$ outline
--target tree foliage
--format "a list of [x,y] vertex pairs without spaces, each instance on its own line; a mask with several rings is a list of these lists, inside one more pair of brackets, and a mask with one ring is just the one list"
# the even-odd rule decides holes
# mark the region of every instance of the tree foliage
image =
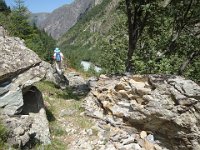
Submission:
[[[129,45],[127,49],[126,55],[126,61],[123,62],[126,66],[126,71],[131,71],[134,73],[160,73],[175,74],[184,75],[196,80],[200,80],[200,67],[198,66],[200,62],[200,52],[199,48],[200,40],[200,18],[198,17],[200,14],[200,1],[196,0],[163,1],[159,0],[155,1],[147,0],[128,0],[121,2],[121,9],[124,9],[124,13],[127,17],[127,24],[125,24],[128,30],[129,42],[123,44],[125,45]],[[118,30],[120,33],[114,32],[115,37],[119,36],[119,41],[124,41],[124,36],[120,35],[123,31]],[[118,43],[115,47],[122,47],[120,42],[115,42]],[[118,54],[116,60],[122,56]],[[117,72],[121,70],[118,66]],[[115,54],[111,54],[114,56]],[[125,9],[124,4],[126,7]],[[125,48],[127,47],[123,46]]]
[[44,60],[50,60],[53,53],[53,50],[55,47],[56,42],[49,36],[43,31],[40,31],[35,25],[31,26],[29,20],[29,13],[27,9],[24,4],[24,0],[15,0],[15,5],[11,11],[9,13],[10,8],[8,7],[7,6],[5,2],[3,0],[0,4],[0,8],[2,5],[4,9],[0,12],[0,24],[4,26],[8,31],[10,35],[18,37],[25,40],[25,45],[34,51]]
[[125,63],[124,63],[126,59],[126,49],[128,49],[128,47],[126,43],[128,43],[127,29],[126,26],[126,19],[122,13],[123,13],[119,8],[116,12],[115,20],[115,24],[109,32],[108,35],[110,36],[103,37],[99,45],[100,48],[102,52],[101,55],[101,65],[104,69],[106,74],[107,73],[123,73],[125,69]]
[[[91,12],[85,21],[84,18],[79,22],[63,37],[60,45],[67,50],[67,57],[78,66],[81,60],[88,60],[103,67],[106,73],[119,73],[127,71],[130,71],[136,74],[147,74],[158,73],[182,75],[198,81],[200,78],[200,54],[199,50],[200,40],[200,0],[121,0],[116,10],[115,10],[108,15],[106,12],[115,2],[114,0],[104,2],[99,12],[94,11],[95,7],[89,12]],[[94,32],[93,26],[99,29]]]
[[11,9],[10,11],[10,7],[7,6],[5,2],[5,0],[0,0],[0,13],[5,13],[6,14],[10,13]]

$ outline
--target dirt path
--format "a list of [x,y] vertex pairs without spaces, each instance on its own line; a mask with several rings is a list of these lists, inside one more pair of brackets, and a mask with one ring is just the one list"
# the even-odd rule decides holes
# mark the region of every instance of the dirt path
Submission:
[[36,85],[41,91],[42,91],[47,113],[47,117],[48,117],[51,135],[52,141],[52,145],[45,147],[45,149],[56,150],[54,149],[64,150],[69,149],[73,149],[76,144],[75,142],[80,139],[84,139],[91,140],[97,136],[96,133],[95,129],[91,129],[94,124],[94,122],[91,118],[84,116],[84,108],[82,107],[84,96],[80,96],[76,94],[74,94],[74,89],[70,88],[69,88],[65,90],[58,89],[53,83],[45,82],[41,82]]

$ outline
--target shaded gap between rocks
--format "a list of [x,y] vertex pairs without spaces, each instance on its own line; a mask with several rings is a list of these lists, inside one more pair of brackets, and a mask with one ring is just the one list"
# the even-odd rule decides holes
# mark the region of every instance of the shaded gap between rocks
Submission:
[[24,115],[28,115],[30,113],[38,113],[42,107],[43,109],[44,107],[44,105],[42,93],[34,86],[33,86],[23,94],[23,99],[24,103],[21,114]]
[[[140,121],[129,118],[124,117],[123,119],[124,123],[128,124],[128,125],[137,129],[141,131],[145,131],[144,130],[152,132],[155,136],[155,139],[161,141],[160,145],[166,147],[171,150],[172,149],[174,149],[174,146],[179,145],[184,145],[185,141],[182,140],[178,135],[179,132],[183,132],[188,134],[192,131],[187,130],[187,129],[177,125],[170,121],[164,120],[160,118],[156,118],[156,116],[148,116],[147,119],[141,120]],[[186,150],[184,149],[183,149],[181,150]],[[178,129],[180,130],[177,130]]]

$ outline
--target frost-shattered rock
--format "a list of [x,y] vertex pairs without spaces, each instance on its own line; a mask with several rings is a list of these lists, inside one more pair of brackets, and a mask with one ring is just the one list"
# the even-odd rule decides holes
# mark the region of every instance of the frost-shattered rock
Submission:
[[[109,78],[101,77],[97,82],[92,84],[91,91],[88,95],[85,100],[86,115],[103,120],[107,123],[112,125],[112,127],[120,127],[122,130],[126,126],[138,129],[135,132],[135,139],[133,149],[169,149],[180,150],[178,149],[186,150],[191,149],[196,150],[200,149],[200,111],[200,87],[192,81],[179,76],[161,75],[127,75],[125,76],[114,76]],[[120,147],[119,141],[121,141],[119,134],[109,138]],[[112,115],[113,120],[108,120],[108,116]],[[137,134],[141,132],[141,135]]]

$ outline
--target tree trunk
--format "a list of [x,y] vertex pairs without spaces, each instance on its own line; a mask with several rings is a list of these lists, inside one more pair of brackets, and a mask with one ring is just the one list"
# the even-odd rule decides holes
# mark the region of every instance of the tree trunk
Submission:
[[199,53],[197,52],[192,52],[192,55],[191,53],[187,60],[183,62],[183,64],[179,67],[178,74],[178,75],[182,75],[187,66],[191,63],[194,58],[199,56]]
[[[137,4],[139,5],[134,4],[137,3],[132,1],[132,0],[126,0],[127,15],[128,19],[128,27],[129,41],[129,45],[128,49],[127,58],[125,66],[126,66],[126,71],[128,72],[132,72],[133,70],[132,61],[132,57],[136,48],[137,43],[138,39],[141,34],[143,29],[144,29],[144,20],[146,19],[146,15],[145,14],[145,18],[142,22],[142,12],[141,5],[143,4]],[[134,9],[134,14],[133,12]]]
[[133,43],[133,27],[132,29],[133,22],[132,17],[133,17],[131,5],[131,0],[126,0],[127,15],[128,19],[128,27],[129,43],[127,56],[126,65],[126,71],[129,72],[131,71],[131,61],[134,49],[133,45],[132,41]]

